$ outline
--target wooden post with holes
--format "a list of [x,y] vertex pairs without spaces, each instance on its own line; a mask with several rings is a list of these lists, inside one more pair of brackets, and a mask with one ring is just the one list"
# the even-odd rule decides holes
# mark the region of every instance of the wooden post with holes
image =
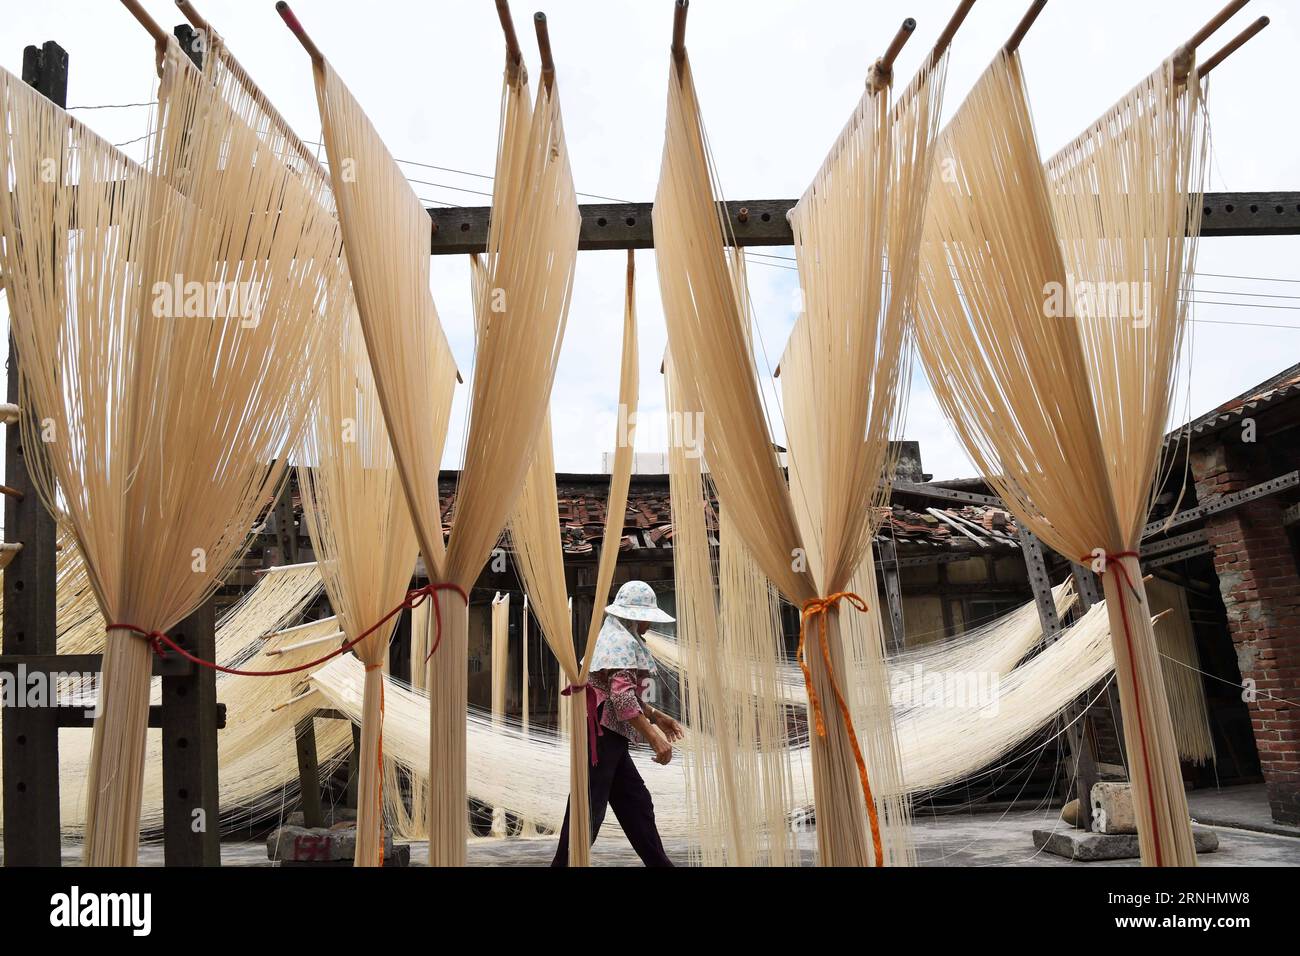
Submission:
[[[10,655],[53,655],[57,653],[56,590],[56,527],[28,473],[26,457],[38,450],[24,448],[24,429],[17,421],[6,429],[6,484],[21,494],[5,496],[5,539],[23,545],[4,573],[3,651]],[[60,866],[61,854],[59,799],[58,712],[52,701],[46,707],[6,707],[3,722],[4,865],[9,866]],[[66,106],[68,54],[57,44],[49,40],[40,47],[28,46],[24,51],[22,79],[59,106]],[[7,401],[21,406],[19,357],[11,334],[9,341]],[[34,410],[24,407],[20,413],[28,418],[29,434],[40,435]],[[16,681],[20,693],[25,681]]]
[[273,510],[273,523],[280,554],[281,564],[290,565],[298,563],[298,547],[297,530],[292,499],[292,475],[288,474],[283,482]]
[[[164,809],[164,860],[166,866],[220,866],[220,822],[219,817],[216,673],[211,668],[191,665],[186,673],[162,677],[162,749]],[[214,661],[216,654],[214,601],[210,598],[171,631],[170,636],[190,653],[204,660]]]
[[307,714],[295,726],[296,751],[300,783],[300,800],[304,818],[304,825],[309,828],[316,828],[325,826],[322,807],[317,744],[314,729],[314,714]]

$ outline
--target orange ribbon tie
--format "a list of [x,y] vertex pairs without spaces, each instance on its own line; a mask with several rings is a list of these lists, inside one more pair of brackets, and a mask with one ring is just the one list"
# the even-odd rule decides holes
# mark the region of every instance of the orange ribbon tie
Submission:
[[825,719],[820,698],[815,689],[810,671],[804,655],[807,625],[812,616],[820,616],[819,641],[828,679],[843,719],[858,768],[861,785],[869,819],[876,866],[884,866],[884,862],[878,813],[869,782],[866,766],[854,728],[850,711],[837,685],[826,635],[826,615],[845,598],[857,611],[866,612],[869,605],[859,596],[850,592],[838,592],[825,598],[816,598],[803,602],[797,658],[804,677],[818,737],[826,737]]

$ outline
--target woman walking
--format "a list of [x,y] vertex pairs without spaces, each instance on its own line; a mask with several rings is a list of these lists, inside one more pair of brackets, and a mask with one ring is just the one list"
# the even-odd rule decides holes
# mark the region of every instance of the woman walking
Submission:
[[[629,581],[620,588],[613,603],[605,609],[606,617],[594,648],[588,681],[596,708],[596,755],[589,774],[591,822],[590,840],[594,843],[609,806],[645,866],[672,866],[657,830],[652,799],[629,753],[630,743],[639,738],[651,746],[656,763],[666,764],[672,759],[672,743],[683,735],[680,723],[643,700],[656,665],[642,638],[652,623],[672,623],[674,619],[658,607],[653,589],[643,581]],[[568,866],[569,810],[567,806],[553,866]]]

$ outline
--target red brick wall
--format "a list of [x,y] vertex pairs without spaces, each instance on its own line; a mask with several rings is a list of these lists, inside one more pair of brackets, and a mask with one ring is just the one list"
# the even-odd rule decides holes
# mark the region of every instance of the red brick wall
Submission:
[[[1282,505],[1278,496],[1270,496],[1206,518],[1209,540],[1215,547],[1215,567],[1243,682],[1254,681],[1254,700],[1246,699],[1274,821],[1300,826],[1300,709],[1286,701],[1300,701],[1300,579],[1295,556],[1282,523]],[[1239,452],[1230,446],[1216,445],[1193,452],[1191,463],[1199,501],[1236,491],[1276,476],[1253,474]]]

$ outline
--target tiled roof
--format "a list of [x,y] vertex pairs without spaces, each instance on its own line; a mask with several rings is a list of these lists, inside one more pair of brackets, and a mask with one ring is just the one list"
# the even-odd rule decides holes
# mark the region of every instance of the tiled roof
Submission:
[[[916,511],[894,503],[879,536],[895,540],[901,553],[931,552],[936,549],[981,551],[987,548],[1014,548],[1017,528],[1013,517],[1003,509],[976,505],[965,505]],[[601,475],[564,475],[556,477],[563,549],[569,555],[594,554],[604,531],[608,477]],[[667,479],[663,476],[633,476],[620,546],[621,550],[672,547],[673,529]],[[445,534],[449,533],[454,519],[454,476],[444,476],[441,504]],[[718,529],[717,501],[709,501],[706,506],[706,527],[713,533]]]
[[1247,415],[1300,394],[1300,364],[1297,364],[1171,433],[1166,437],[1166,442],[1175,441],[1186,433],[1196,436],[1211,433]]

